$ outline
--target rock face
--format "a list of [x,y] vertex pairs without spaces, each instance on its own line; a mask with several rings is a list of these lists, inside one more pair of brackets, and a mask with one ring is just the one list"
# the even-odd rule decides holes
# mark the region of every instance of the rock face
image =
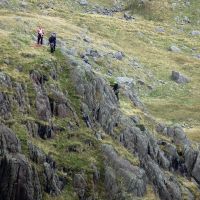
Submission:
[[66,184],[65,178],[63,177],[59,177],[56,172],[56,162],[49,156],[45,155],[43,151],[42,151],[37,147],[31,143],[30,142],[28,146],[29,148],[29,152],[31,160],[36,163],[41,165],[42,168],[43,166],[44,173],[43,171],[44,183],[44,191],[54,196],[57,195],[59,195]]
[[37,172],[34,167],[30,165],[25,157],[21,153],[20,155],[21,150],[21,146],[19,141],[11,130],[4,125],[0,125],[0,141],[1,145],[0,164],[0,180],[1,178],[0,187],[0,199],[7,200],[13,199],[18,200],[42,200],[41,188]]
[[41,120],[47,121],[51,118],[51,114],[50,105],[49,99],[46,95],[39,93],[38,92],[36,99],[36,107],[38,114],[38,115]]
[[80,200],[81,199],[86,199],[87,197],[86,198],[87,183],[85,179],[82,174],[75,174],[74,177],[73,182],[73,186]]
[[[146,191],[147,179],[146,175],[144,170],[136,166],[134,166],[128,161],[124,159],[118,155],[117,154],[111,145],[106,145],[106,144],[102,146],[102,148],[105,158],[105,167],[106,171],[105,176],[105,184],[106,190],[108,193],[109,198],[114,199],[122,199],[122,195],[126,200],[126,196],[130,198],[130,196],[133,198],[137,196],[140,197],[144,195]],[[127,194],[127,195],[123,194],[124,189]],[[121,179],[121,183],[117,182]]]
[[179,84],[183,84],[191,82],[190,81],[187,77],[181,74],[180,72],[172,71],[172,76],[171,74],[172,80],[173,80],[177,83]]
[[[190,170],[196,180],[199,178],[197,174],[199,164],[194,160],[197,167],[186,165],[186,156],[183,160],[184,151],[179,152],[175,146],[190,147],[190,143],[186,136],[181,128],[177,126],[171,127],[160,126],[158,130],[172,138],[175,145],[173,145],[164,141],[159,141],[151,135],[143,125],[138,126],[129,118],[125,116],[119,111],[117,102],[112,90],[107,86],[104,80],[98,77],[90,70],[77,65],[73,69],[72,78],[73,76],[74,85],[80,85],[76,89],[78,94],[82,96],[83,102],[87,105],[92,123],[98,122],[105,132],[119,142],[130,152],[138,158],[140,162],[141,168],[132,165],[115,152],[111,146],[107,145],[102,146],[105,158],[105,185],[106,189],[110,194],[109,198],[114,199],[129,199],[128,194],[134,196],[144,196],[146,189],[146,183],[147,177],[154,186],[156,188],[161,199],[171,200],[175,199],[180,200],[183,198],[181,193],[183,186],[181,186],[176,178],[171,176],[165,172],[165,170],[182,174],[183,176],[188,175],[187,167],[192,167]],[[118,137],[116,137],[115,130],[117,128],[120,133]],[[118,181],[120,175],[122,183],[121,186]],[[191,195],[188,191],[188,197]],[[87,77],[84,79],[81,77]]]

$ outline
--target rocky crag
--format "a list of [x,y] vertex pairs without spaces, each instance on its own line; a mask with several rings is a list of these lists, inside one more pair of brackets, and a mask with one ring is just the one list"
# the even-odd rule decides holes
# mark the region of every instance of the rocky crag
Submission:
[[[117,200],[148,199],[179,200],[186,199],[191,200],[200,199],[200,152],[196,145],[187,135],[180,124],[169,125],[162,123],[152,116],[148,109],[139,96],[138,85],[143,87],[146,83],[139,78],[135,79],[123,75],[115,77],[120,86],[120,101],[118,101],[111,86],[112,76],[116,73],[114,68],[107,69],[104,75],[100,74],[104,59],[108,63],[128,62],[132,69],[139,70],[144,67],[137,59],[132,59],[120,50],[112,51],[109,45],[102,49],[92,46],[94,39],[81,32],[81,34],[72,39],[72,44],[63,37],[58,38],[57,52],[51,56],[47,48],[35,46],[29,24],[34,22],[37,18],[21,13],[25,10],[42,14],[35,7],[35,1],[19,1],[19,5],[13,1],[1,1],[2,6],[0,22],[0,35],[5,39],[2,40],[0,82],[0,200],[36,200],[51,199],[88,200],[108,199]],[[76,4],[76,9],[83,15],[103,15],[103,19],[119,14],[123,15],[113,20],[121,20],[126,23],[135,19],[124,11],[124,5],[117,1],[113,5],[98,6],[86,1],[67,1],[70,12]],[[175,70],[169,80],[175,80],[180,85],[190,84],[190,80]],[[49,1],[42,4],[37,1],[37,6],[45,10],[58,6],[58,11],[64,6]],[[135,109],[140,112],[141,116],[127,114],[123,109],[123,102],[129,102],[129,109]],[[51,18],[56,12],[49,13],[50,17],[46,15],[41,15],[43,20],[57,20],[58,28],[63,25],[62,18]],[[74,36],[74,26],[70,24],[70,33]],[[147,91],[152,91],[153,87],[147,84]],[[13,10],[19,12],[17,17],[13,15]],[[145,123],[148,118],[151,126]],[[151,73],[144,69],[145,73]],[[26,37],[27,32],[30,36]]]

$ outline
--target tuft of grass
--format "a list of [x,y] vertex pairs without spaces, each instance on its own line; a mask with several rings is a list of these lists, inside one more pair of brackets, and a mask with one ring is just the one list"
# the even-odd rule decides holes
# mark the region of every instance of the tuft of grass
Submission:
[[143,0],[145,1],[137,0],[128,0],[127,3],[126,8],[130,10],[134,13],[136,12],[137,13],[144,16],[146,18],[152,20],[158,20],[160,21],[168,19],[171,15],[171,5],[169,0]]

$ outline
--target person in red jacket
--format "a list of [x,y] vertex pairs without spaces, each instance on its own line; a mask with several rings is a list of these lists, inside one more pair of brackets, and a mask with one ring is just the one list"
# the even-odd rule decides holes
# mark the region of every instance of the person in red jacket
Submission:
[[37,41],[38,45],[41,44],[42,46],[43,42],[44,30],[43,29],[40,25],[37,31],[38,38]]

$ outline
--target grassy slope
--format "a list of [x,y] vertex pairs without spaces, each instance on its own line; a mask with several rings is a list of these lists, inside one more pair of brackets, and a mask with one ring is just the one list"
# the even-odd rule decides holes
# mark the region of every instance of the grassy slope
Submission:
[[[30,85],[28,73],[30,69],[36,68],[40,70],[48,71],[48,69],[41,69],[41,63],[45,60],[58,63],[58,67],[64,64],[58,52],[56,57],[50,55],[46,47],[36,49],[32,36],[40,23],[45,27],[47,34],[55,30],[58,32],[58,36],[66,41],[68,46],[77,48],[79,53],[89,46],[83,42],[81,38],[83,34],[87,34],[92,38],[92,42],[91,46],[100,51],[106,52],[110,52],[119,50],[124,52],[126,56],[122,61],[117,61],[109,62],[109,59],[98,60],[92,64],[98,69],[99,74],[109,79],[106,75],[108,69],[113,69],[113,78],[119,76],[138,77],[145,81],[146,85],[151,85],[156,89],[149,91],[146,86],[137,86],[142,99],[151,113],[157,120],[172,123],[178,122],[183,123],[185,122],[194,127],[193,129],[188,131],[188,135],[195,141],[200,141],[200,105],[199,101],[200,97],[199,89],[200,83],[200,76],[199,61],[192,56],[200,51],[199,37],[191,37],[189,33],[194,29],[198,29],[196,20],[192,25],[183,26],[183,32],[178,33],[177,29],[182,27],[175,25],[173,21],[167,21],[161,22],[148,20],[138,16],[136,21],[129,22],[119,19],[123,14],[118,14],[114,17],[108,17],[96,15],[84,14],[79,13],[83,9],[72,1],[68,1],[56,0],[54,9],[46,9],[44,12],[34,5],[45,1],[31,1],[28,8],[29,12],[24,12],[16,1],[9,5],[10,9],[2,9],[0,12],[0,40],[2,47],[0,57],[1,70],[4,71],[14,79],[23,81]],[[71,166],[73,171],[82,168],[89,172],[89,164],[94,162],[101,166],[100,156],[98,151],[95,150],[99,145],[96,141],[94,149],[89,149],[84,143],[84,139],[89,138],[94,140],[90,131],[82,125],[82,129],[72,133],[76,136],[68,139],[68,134],[64,133],[49,141],[36,140],[27,135],[25,129],[21,123],[22,117],[16,113],[15,120],[13,125],[20,137],[24,142],[24,152],[27,148],[26,145],[26,140],[30,139],[46,152],[52,154],[62,168],[63,165]],[[170,80],[171,71],[175,69],[189,76],[193,81],[187,85],[180,86]],[[150,123],[138,109],[134,108],[127,99],[121,98],[121,110],[128,115],[136,114],[141,116],[145,123]],[[78,154],[66,154],[65,149],[72,144],[76,144],[87,151]],[[75,199],[74,194],[69,187],[59,198],[45,197],[48,199]],[[129,65],[131,59],[136,58],[141,62],[143,67],[140,69],[135,69]],[[182,48],[182,52],[177,54],[169,52],[168,48],[172,43]],[[137,162],[129,153],[122,148],[117,150],[122,154],[128,158],[131,162]],[[64,77],[57,83],[53,82],[62,88],[64,83],[66,85],[68,77]],[[194,13],[185,8],[184,12],[194,20],[197,19]],[[165,27],[165,33],[156,33],[155,28],[159,26]],[[10,58],[13,64],[8,66],[3,63],[4,58]],[[23,72],[20,73],[15,70],[16,65],[23,65]],[[192,0],[192,6],[193,12],[200,5]],[[24,58],[21,53],[29,53],[33,55],[33,58]],[[99,4],[110,6],[110,2],[106,1],[98,1]],[[190,50],[194,47],[198,48],[196,53]],[[157,80],[163,80],[166,84],[160,84]],[[24,116],[35,120],[35,116]],[[149,188],[148,198],[153,191]],[[107,138],[107,142],[113,142],[111,139]],[[156,199],[153,195],[152,199]],[[89,2],[96,2],[92,0]]]

